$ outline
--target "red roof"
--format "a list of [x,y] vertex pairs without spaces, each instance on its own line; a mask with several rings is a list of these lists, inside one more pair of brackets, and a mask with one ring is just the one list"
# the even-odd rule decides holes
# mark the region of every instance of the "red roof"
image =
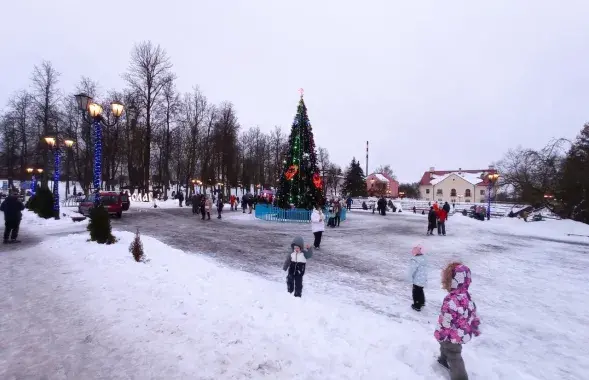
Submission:
[[420,181],[419,185],[431,185],[430,180],[431,182],[431,174],[438,176],[442,176],[451,173],[471,173],[469,174],[485,173],[481,183],[477,184],[477,186],[487,186],[489,182],[487,175],[488,174],[497,172],[497,170],[488,168],[487,169],[471,170],[447,170],[425,171]]

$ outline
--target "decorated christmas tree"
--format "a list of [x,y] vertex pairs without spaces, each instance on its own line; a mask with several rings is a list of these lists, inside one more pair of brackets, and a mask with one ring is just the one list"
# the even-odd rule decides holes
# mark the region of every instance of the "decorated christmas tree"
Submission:
[[322,179],[319,174],[316,156],[314,139],[311,127],[301,89],[301,96],[289,139],[289,148],[284,163],[283,171],[281,174],[275,202],[278,207],[285,208],[295,207],[298,208],[311,209],[317,204],[323,205],[324,199],[322,188]]

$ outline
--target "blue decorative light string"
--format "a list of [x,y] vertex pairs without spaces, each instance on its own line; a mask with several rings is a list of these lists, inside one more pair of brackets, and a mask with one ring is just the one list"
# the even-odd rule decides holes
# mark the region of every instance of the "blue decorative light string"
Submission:
[[101,123],[99,119],[94,119],[93,126],[95,134],[94,149],[95,147],[94,162],[93,183],[95,196],[95,200],[94,202],[97,207],[100,203],[100,196],[101,174],[102,148],[102,136]]
[[31,195],[34,195],[35,194],[36,182],[36,178],[34,174],[32,177],[31,187],[30,185],[31,191]]
[[59,191],[58,186],[59,188],[60,172],[60,150],[57,146],[54,151],[54,167],[53,188],[53,192],[54,202],[53,209],[59,216]]

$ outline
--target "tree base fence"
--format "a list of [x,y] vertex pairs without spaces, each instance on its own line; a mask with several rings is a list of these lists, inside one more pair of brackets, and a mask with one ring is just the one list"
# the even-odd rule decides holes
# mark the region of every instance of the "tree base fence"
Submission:
[[[256,206],[254,214],[256,218],[261,220],[291,223],[310,223],[311,215],[312,211],[310,210],[296,208],[288,209],[284,209],[266,204],[258,204]],[[328,208],[322,210],[326,216],[326,224],[328,218],[335,216]],[[347,211],[344,207],[340,213],[340,221],[345,221],[347,216]]]

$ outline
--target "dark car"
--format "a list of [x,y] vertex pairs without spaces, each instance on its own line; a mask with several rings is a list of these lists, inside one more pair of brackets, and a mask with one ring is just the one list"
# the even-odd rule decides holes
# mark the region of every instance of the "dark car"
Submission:
[[[122,217],[123,208],[122,197],[119,193],[113,192],[100,192],[100,197],[101,203],[107,210],[110,215],[115,215],[118,219]],[[94,194],[90,194],[83,199],[80,203],[78,208],[78,212],[83,215],[89,216],[91,210],[94,206],[95,196]]]

